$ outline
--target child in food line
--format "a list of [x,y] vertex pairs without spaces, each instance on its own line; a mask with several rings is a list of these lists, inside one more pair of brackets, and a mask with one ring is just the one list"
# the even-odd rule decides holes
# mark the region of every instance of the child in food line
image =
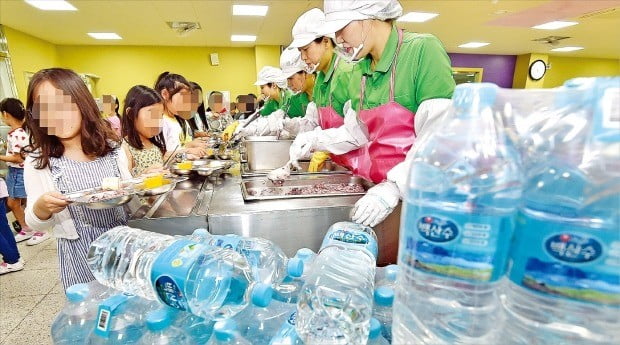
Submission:
[[26,126],[31,136],[30,146],[24,151],[29,154],[25,159],[24,174],[28,203],[26,210],[26,223],[36,231],[53,228],[53,235],[58,238],[58,251],[61,281],[65,289],[73,284],[90,282],[95,279],[87,265],[86,258],[91,242],[109,229],[127,223],[127,215],[122,207],[99,210],[88,209],[83,205],[71,204],[65,195],[73,192],[100,186],[105,177],[132,178],[129,171],[127,158],[119,143],[113,139],[117,137],[106,120],[101,117],[96,103],[81,78],[71,70],[58,68],[40,70],[32,78],[28,88],[26,108]]
[[123,114],[123,121],[122,130],[123,142],[122,146],[128,158],[130,171],[134,177],[144,174],[161,170],[163,166],[164,158],[166,151],[166,146],[162,131],[163,115],[164,108],[161,96],[154,90],[146,86],[138,85],[130,89],[125,99]]
[[2,261],[0,261],[0,275],[23,270],[24,266],[24,261],[21,259],[15,239],[9,225],[6,215],[5,200],[8,196],[7,186],[4,179],[0,178],[0,256],[2,257]]
[[50,235],[46,232],[36,231],[32,230],[26,225],[23,207],[25,207],[26,201],[26,194],[23,175],[24,160],[21,154],[21,150],[25,147],[29,145],[29,135],[24,129],[25,108],[23,104],[20,100],[13,98],[6,98],[0,102],[0,113],[5,124],[12,128],[7,137],[7,148],[6,155],[0,156],[0,160],[5,161],[8,167],[8,172],[6,181],[9,195],[6,204],[13,213],[21,229],[15,237],[16,242],[27,241],[27,245],[36,245],[48,239]]

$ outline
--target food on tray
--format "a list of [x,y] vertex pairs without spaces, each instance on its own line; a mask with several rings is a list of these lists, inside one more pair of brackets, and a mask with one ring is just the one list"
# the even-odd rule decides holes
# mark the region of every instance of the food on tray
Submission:
[[105,177],[102,181],[101,185],[102,189],[107,190],[119,190],[121,186],[121,181],[119,177]]
[[[151,189],[159,187],[165,185],[163,175],[164,177],[163,173],[159,173],[157,174],[151,174],[146,176],[144,180],[143,188],[146,189]],[[190,163],[190,170],[191,168],[191,161]]]
[[193,166],[191,161],[184,161],[177,164],[177,169],[182,170],[188,170],[192,169],[192,165]]
[[84,203],[89,203],[100,202],[116,198],[123,196],[129,195],[128,191],[120,190],[109,190],[107,191],[102,191],[82,196],[76,199],[76,201]]
[[275,196],[298,195],[314,195],[337,194],[343,194],[364,193],[365,191],[363,186],[358,184],[340,183],[328,183],[322,182],[310,186],[288,187],[275,187],[253,188],[248,188],[248,194],[252,196]]

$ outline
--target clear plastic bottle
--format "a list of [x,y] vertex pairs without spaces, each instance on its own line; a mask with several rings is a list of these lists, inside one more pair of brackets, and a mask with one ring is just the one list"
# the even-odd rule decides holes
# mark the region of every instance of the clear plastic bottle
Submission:
[[92,299],[92,294],[87,284],[77,284],[70,287],[66,290],[67,303],[63,309],[56,317],[51,326],[52,340],[55,345],[84,344],[93,328],[97,314],[98,306],[97,302]]
[[299,337],[295,328],[296,324],[296,318],[297,312],[295,311],[289,315],[287,320],[283,323],[278,331],[269,344],[270,345],[304,345],[303,341]]
[[502,317],[498,291],[500,279],[505,275],[516,212],[521,196],[522,181],[518,151],[506,136],[502,120],[492,109],[498,87],[492,84],[459,84],[454,91],[451,111],[437,128],[416,142],[417,149],[412,162],[401,224],[398,264],[401,270],[397,282],[394,306],[393,344],[498,344],[497,331],[501,329]]
[[382,327],[381,322],[376,319],[377,318],[372,318],[370,322],[370,329],[369,334],[368,345],[386,345],[391,343],[389,341],[382,336]]
[[321,249],[312,266],[299,298],[296,328],[299,336],[305,343],[354,344],[365,344],[368,338],[372,309],[377,249],[376,236],[371,228],[351,222],[340,222],[331,226],[324,239]]
[[566,89],[558,90],[555,107],[546,120],[546,142],[539,142],[530,148],[525,167],[527,173],[524,191],[524,204],[520,211],[511,257],[512,262],[508,280],[502,299],[507,318],[503,339],[505,344],[515,345],[566,344],[576,345],[616,344],[620,338],[620,133],[620,78],[583,79],[568,81]]
[[139,345],[189,345],[193,344],[182,330],[174,326],[173,323],[176,316],[167,306],[159,309],[151,311],[146,315],[146,333],[140,338]]
[[249,306],[233,318],[236,322],[239,333],[247,339],[251,339],[253,344],[262,344],[267,345],[276,334],[284,322],[296,308],[296,304],[286,303],[276,301],[272,301],[267,307]]
[[297,303],[299,294],[303,285],[304,281],[303,275],[309,270],[302,259],[296,256],[289,260],[287,266],[287,275],[282,282],[274,285],[274,299],[284,303]]
[[288,259],[282,250],[273,242],[263,238],[247,237],[232,234],[226,235],[213,235],[203,228],[195,230],[191,237],[193,241],[207,244],[212,246],[235,250],[235,251],[244,256],[253,269],[255,280],[267,284],[276,284],[282,281],[286,277],[287,271],[287,263]]
[[387,286],[380,286],[375,289],[374,296],[374,302],[373,317],[379,321],[381,325],[381,334],[390,344],[392,341],[392,321],[393,313],[394,291],[393,287]]
[[173,311],[176,311],[177,314],[173,325],[185,332],[185,333],[190,339],[192,344],[205,344],[210,338],[213,332],[214,321],[205,319],[187,312],[183,312],[173,308],[168,308]]
[[207,344],[208,345],[252,345],[253,343],[249,341],[245,338],[238,332],[236,323],[233,319],[229,319],[216,322],[214,326],[214,331],[213,335]]
[[124,294],[118,294],[109,297],[100,303],[94,327],[88,339],[87,345],[114,345],[137,344],[142,336],[145,332],[145,316],[151,308],[151,304],[147,301],[141,299],[136,296]]
[[253,300],[269,302],[273,292],[271,286],[253,281],[252,271],[244,257],[233,251],[194,242],[184,239],[126,227],[116,227],[103,234],[92,243],[87,260],[91,271],[99,282],[105,285],[149,299],[156,299],[174,308],[188,312],[207,319],[220,319],[230,317],[242,310]]
[[400,270],[398,265],[392,264],[382,267],[377,267],[376,272],[375,282],[375,286],[389,286],[394,288]]

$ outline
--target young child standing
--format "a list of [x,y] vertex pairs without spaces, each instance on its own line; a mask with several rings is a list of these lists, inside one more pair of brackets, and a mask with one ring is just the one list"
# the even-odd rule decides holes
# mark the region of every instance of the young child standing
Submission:
[[129,164],[129,168],[133,176],[138,176],[156,170],[161,169],[163,165],[163,158],[166,151],[166,147],[162,131],[164,106],[162,97],[154,90],[146,86],[138,85],[131,88],[125,98],[122,121],[123,119],[122,130],[123,142],[122,146],[128,158]]
[[21,259],[15,239],[9,225],[6,215],[5,200],[8,196],[7,186],[4,179],[0,178],[0,254],[2,257],[2,261],[0,264],[0,275],[21,270],[24,268],[24,261]]
[[6,181],[9,196],[6,203],[8,207],[13,213],[21,228],[20,232],[15,237],[16,242],[20,242],[28,240],[27,245],[35,245],[44,241],[49,238],[48,232],[37,232],[33,231],[26,225],[23,208],[26,203],[26,194],[23,175],[24,160],[21,154],[21,149],[29,145],[29,135],[24,129],[25,108],[23,104],[20,100],[13,98],[6,98],[0,102],[0,113],[5,124],[12,128],[7,137],[7,148],[6,155],[0,156],[0,160],[5,161],[8,167],[8,173]]
[[58,251],[61,281],[65,289],[74,284],[95,280],[85,261],[91,242],[113,227],[127,224],[127,215],[122,207],[99,210],[88,209],[83,205],[70,204],[64,194],[99,186],[105,177],[131,178],[125,153],[120,147],[120,143],[110,139],[117,137],[100,114],[94,99],[79,76],[71,70],[58,68],[40,70],[33,76],[28,88],[26,125],[31,135],[31,142],[25,162],[24,171],[25,184],[29,202],[26,208],[26,222],[32,229],[39,230],[53,228],[53,235],[58,238]]

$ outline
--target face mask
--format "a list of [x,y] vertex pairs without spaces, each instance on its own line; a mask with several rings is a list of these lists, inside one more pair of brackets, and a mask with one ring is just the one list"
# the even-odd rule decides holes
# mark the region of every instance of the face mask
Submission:
[[353,51],[349,53],[343,45],[339,44],[337,44],[335,50],[336,54],[342,58],[347,62],[350,63],[355,64],[359,63],[362,59],[360,58],[356,59],[356,57],[363,48],[364,47],[364,43],[360,43],[360,45],[352,50]]
[[305,69],[303,70],[308,74],[312,74],[317,70],[318,66],[318,64],[314,64],[312,65],[307,65]]

